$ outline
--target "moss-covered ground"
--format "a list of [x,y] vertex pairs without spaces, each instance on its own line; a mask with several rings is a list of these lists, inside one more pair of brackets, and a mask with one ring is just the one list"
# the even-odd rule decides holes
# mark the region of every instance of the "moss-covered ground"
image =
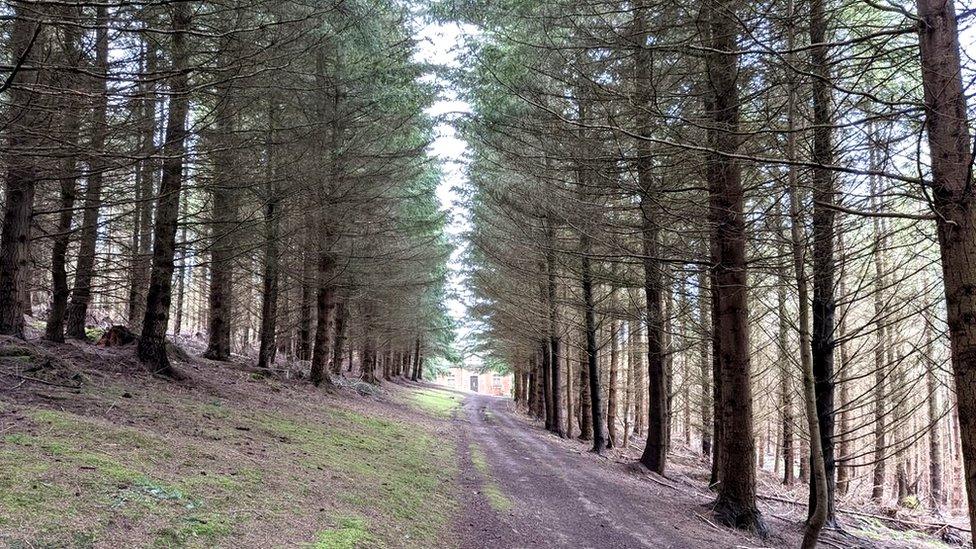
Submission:
[[433,390],[395,388],[393,398],[364,398],[352,393],[329,396],[308,386],[252,379],[246,374],[225,371],[235,379],[225,394],[217,381],[190,388],[162,380],[117,378],[108,383],[87,383],[80,392],[64,395],[27,395],[23,387],[15,399],[0,404],[0,547],[257,547],[300,546],[320,548],[452,546],[451,522],[458,512],[456,451],[451,437],[441,437],[453,401]]
[[450,391],[430,388],[413,391],[410,401],[416,408],[444,418],[450,418],[452,415],[461,405],[463,398],[460,394]]

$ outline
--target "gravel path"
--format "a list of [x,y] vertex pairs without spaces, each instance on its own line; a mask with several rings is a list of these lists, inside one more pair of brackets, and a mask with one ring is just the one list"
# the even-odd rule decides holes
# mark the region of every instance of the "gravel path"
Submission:
[[[511,413],[511,400],[478,395],[468,395],[454,420],[459,426],[465,510],[461,527],[462,548],[544,547],[603,548],[664,548],[763,547],[762,543],[746,536],[711,526],[703,519],[709,511],[692,498],[629,473],[627,466],[583,451],[581,445],[560,440]],[[486,482],[495,483],[513,504],[511,510],[503,513],[492,509],[482,491]],[[468,445],[476,445],[486,457],[490,470],[490,482],[473,467]]]

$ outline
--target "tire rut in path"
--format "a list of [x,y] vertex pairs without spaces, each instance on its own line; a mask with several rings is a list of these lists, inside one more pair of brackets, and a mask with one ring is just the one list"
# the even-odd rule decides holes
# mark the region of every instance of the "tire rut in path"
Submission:
[[527,547],[518,534],[502,518],[490,504],[485,494],[485,486],[490,480],[475,467],[471,451],[467,414],[468,402],[464,401],[460,412],[455,412],[453,420],[456,426],[461,494],[461,503],[463,507],[458,527],[461,547],[467,549],[494,549],[510,547]]
[[465,436],[464,454],[469,454],[467,444],[473,439],[482,450],[489,464],[490,475],[514,505],[509,516],[494,517],[510,536],[505,544],[486,545],[479,543],[462,547],[567,547],[662,548],[709,547],[685,536],[657,496],[661,495],[654,487],[622,472],[610,462],[600,463],[599,459],[565,447],[538,429],[512,416],[508,410],[509,400],[470,394],[463,402],[468,424],[458,426],[471,432]]

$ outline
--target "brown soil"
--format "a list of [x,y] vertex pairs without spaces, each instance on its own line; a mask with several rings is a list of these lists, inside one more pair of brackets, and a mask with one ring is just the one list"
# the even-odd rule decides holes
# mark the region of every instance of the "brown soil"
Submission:
[[[760,506],[772,534],[765,540],[717,525],[710,514],[714,495],[705,488],[707,470],[697,458],[680,457],[674,473],[666,479],[650,473],[636,462],[634,449],[613,451],[602,457],[588,451],[588,445],[579,441],[561,439],[549,433],[524,416],[514,411],[511,400],[475,395],[465,399],[463,413],[456,419],[485,452],[492,476],[513,503],[512,510],[486,521],[468,520],[462,537],[465,547],[478,548],[504,547],[681,548],[747,548],[798,547],[802,533],[802,508],[763,500]],[[890,531],[891,538],[876,542],[851,531],[825,533],[821,546],[833,548],[947,547],[932,537]],[[492,537],[486,540],[484,531],[490,527]]]

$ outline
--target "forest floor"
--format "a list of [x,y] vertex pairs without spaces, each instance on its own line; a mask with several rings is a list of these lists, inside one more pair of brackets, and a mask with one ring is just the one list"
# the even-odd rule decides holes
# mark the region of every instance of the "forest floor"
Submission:
[[24,344],[3,340],[0,349],[0,547],[317,547],[333,549],[364,546],[435,547],[456,545],[455,524],[459,509],[458,471],[452,438],[455,428],[443,411],[459,404],[460,398],[421,388],[384,383],[379,395],[362,395],[351,385],[330,394],[303,381],[255,375],[241,364],[219,363],[194,358],[178,365],[188,379],[177,383],[148,376],[135,361],[133,346],[106,349],[76,342],[57,346],[39,342]]
[[[797,547],[799,519],[780,507],[763,507],[774,533],[765,542],[713,524],[708,510],[710,495],[700,482],[683,474],[663,479],[642,471],[626,453],[614,452],[603,458],[587,452],[583,442],[556,438],[512,410],[511,400],[456,393],[421,384],[384,382],[379,389],[349,380],[330,393],[280,371],[272,377],[258,376],[242,360],[223,364],[185,356],[179,367],[188,379],[176,383],[147,375],[135,361],[133,346],[107,349],[76,342],[63,345],[2,339],[0,343],[0,547],[306,547],[335,549],[359,547],[615,547]],[[883,541],[830,534],[829,547],[941,547],[933,539],[886,530],[873,534]]]

